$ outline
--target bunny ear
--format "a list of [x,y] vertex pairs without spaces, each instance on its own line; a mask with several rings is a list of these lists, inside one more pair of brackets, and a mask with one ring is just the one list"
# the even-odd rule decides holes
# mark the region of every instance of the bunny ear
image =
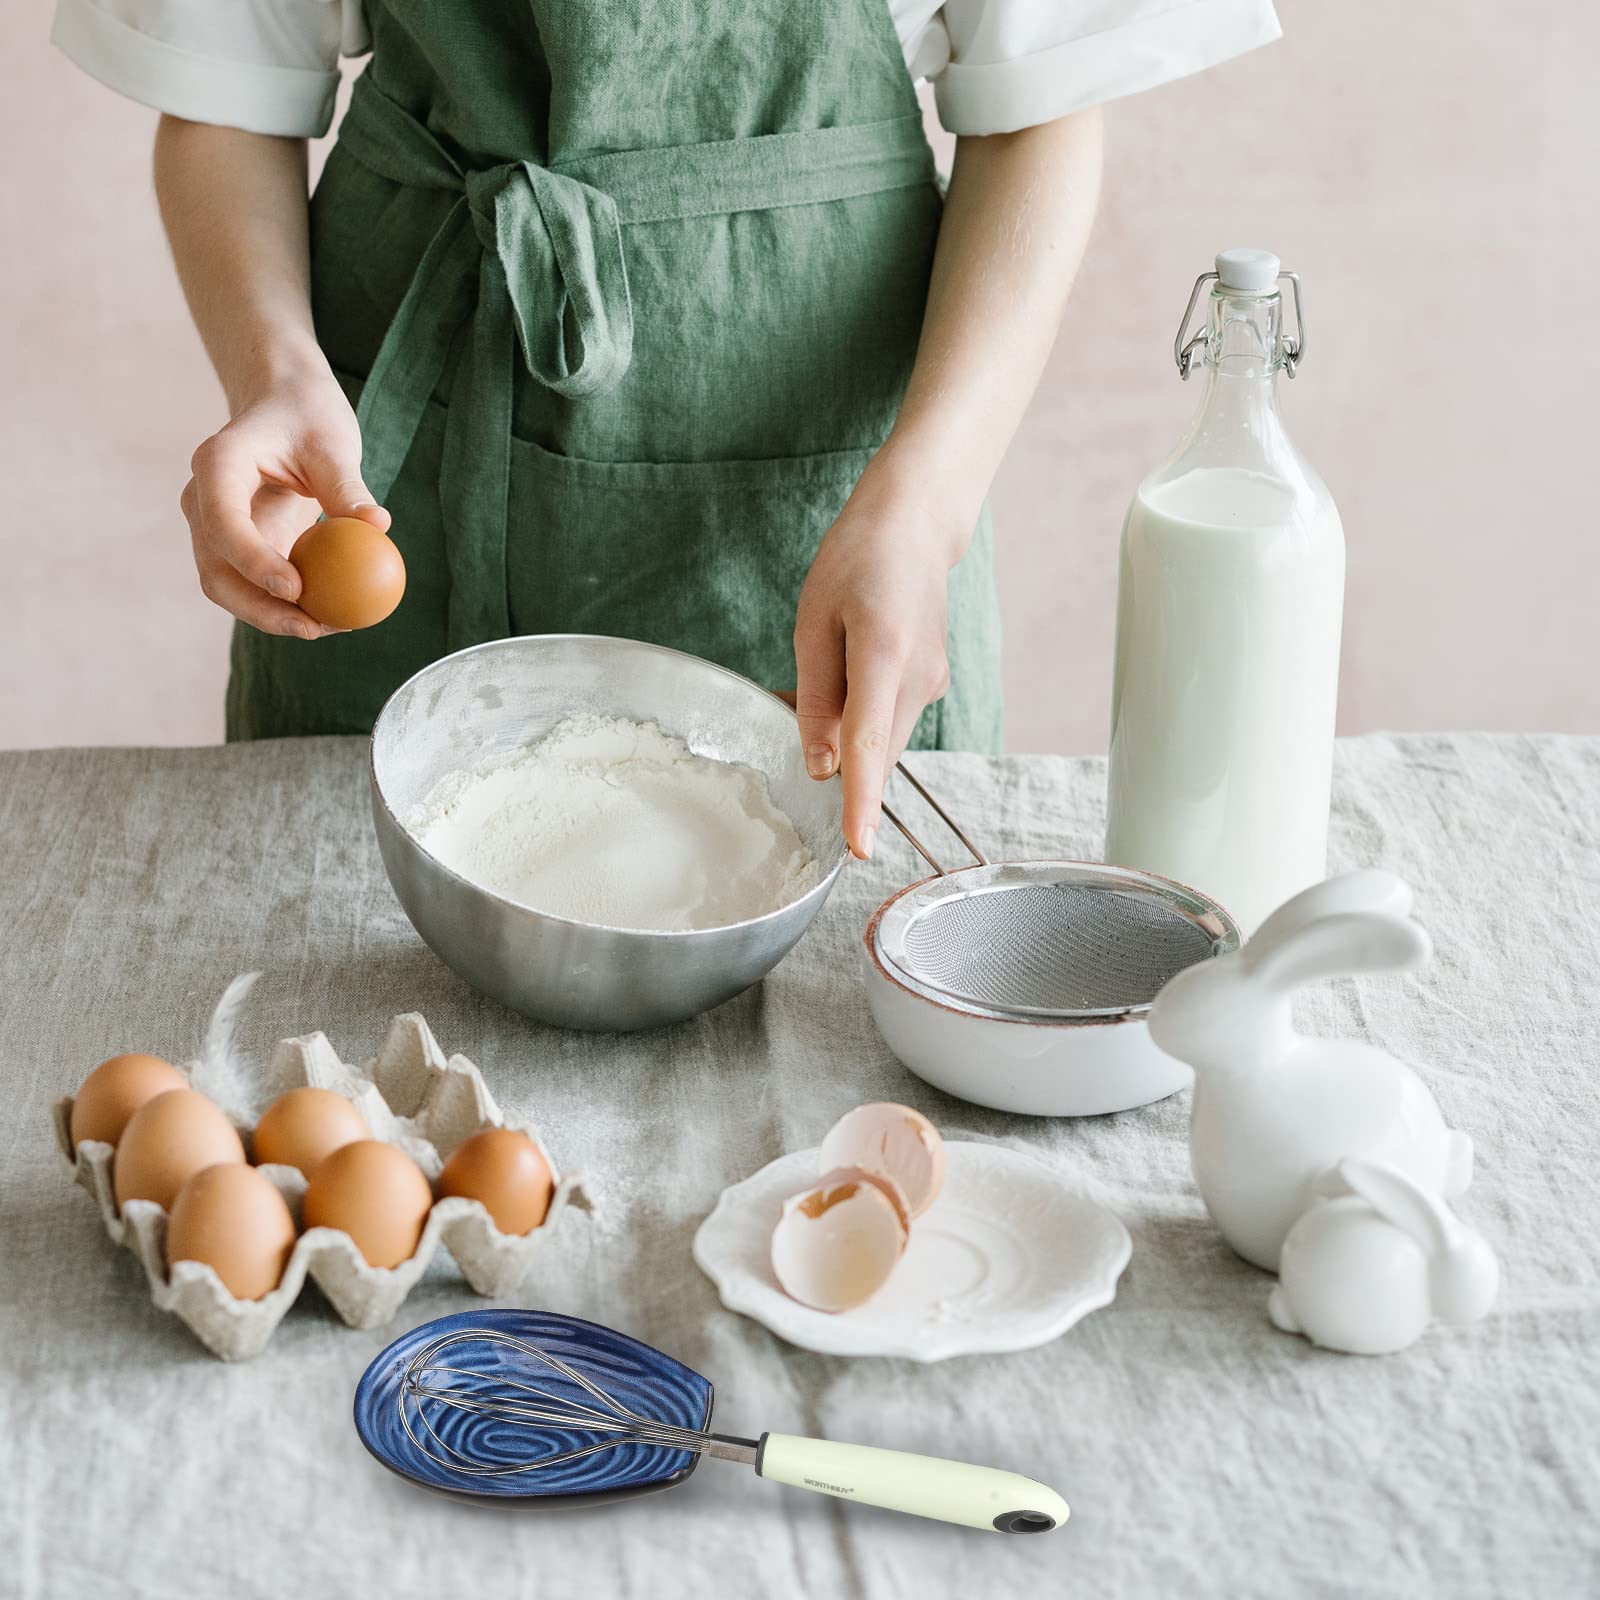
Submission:
[[1246,948],[1260,950],[1288,937],[1315,922],[1332,915],[1359,912],[1381,912],[1405,917],[1412,908],[1412,893],[1404,881],[1386,870],[1373,868],[1346,873],[1315,884],[1283,903],[1262,924]]
[[1442,1257],[1453,1245],[1458,1230],[1455,1221],[1439,1200],[1388,1164],[1347,1157],[1338,1164],[1336,1169],[1345,1186],[1368,1203],[1392,1225],[1409,1235],[1431,1259]]
[[1425,930],[1405,916],[1363,911],[1327,915],[1293,931],[1263,940],[1264,928],[1245,950],[1252,980],[1266,988],[1287,991],[1314,980],[1363,973],[1382,973],[1411,970],[1426,964],[1431,954],[1431,942]]

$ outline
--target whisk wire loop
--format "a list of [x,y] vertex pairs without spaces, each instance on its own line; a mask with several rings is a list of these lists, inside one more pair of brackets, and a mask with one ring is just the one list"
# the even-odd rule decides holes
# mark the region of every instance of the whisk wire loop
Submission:
[[[428,1458],[453,1471],[474,1476],[505,1476],[545,1469],[625,1444],[703,1453],[713,1448],[715,1437],[705,1430],[688,1428],[639,1415],[574,1366],[544,1348],[493,1329],[473,1329],[448,1334],[421,1348],[408,1364],[396,1398],[402,1427],[414,1446]],[[483,1462],[465,1454],[442,1437],[430,1405],[544,1433],[598,1433],[606,1436],[565,1450],[555,1448],[521,1462]],[[503,1346],[545,1366],[596,1402],[592,1405],[554,1393],[535,1383],[439,1361],[447,1348],[463,1343]],[[419,1435],[418,1428],[449,1458],[438,1456]]]

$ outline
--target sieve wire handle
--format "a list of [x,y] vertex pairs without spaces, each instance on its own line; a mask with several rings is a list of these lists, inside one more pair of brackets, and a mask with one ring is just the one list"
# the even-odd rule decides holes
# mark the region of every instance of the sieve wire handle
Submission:
[[[901,760],[896,762],[895,770],[900,773],[973,857],[976,865],[987,865],[987,859],[933,795],[910,771]],[[947,876],[946,870],[891,808],[886,803],[881,805],[882,813],[938,876]]]

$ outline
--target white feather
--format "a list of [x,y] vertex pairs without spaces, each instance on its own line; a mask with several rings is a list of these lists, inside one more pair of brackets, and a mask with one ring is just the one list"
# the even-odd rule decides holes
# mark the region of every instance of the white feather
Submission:
[[252,1111],[253,1095],[250,1074],[234,1048],[238,1023],[245,1001],[261,973],[248,971],[232,980],[219,999],[206,1031],[193,1078],[194,1086],[232,1115],[248,1118]]

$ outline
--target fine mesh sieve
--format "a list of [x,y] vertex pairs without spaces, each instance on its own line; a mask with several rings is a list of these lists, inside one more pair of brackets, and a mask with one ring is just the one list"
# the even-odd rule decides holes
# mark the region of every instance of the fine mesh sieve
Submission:
[[897,769],[974,856],[978,865],[948,872],[887,805],[883,812],[937,874],[891,900],[878,915],[875,937],[877,952],[898,977],[922,994],[963,1010],[1021,1019],[1086,1021],[1140,1014],[1175,973],[1239,944],[1237,928],[1213,902],[1163,878],[1095,863],[1062,861],[990,864],[919,781],[901,764]]

